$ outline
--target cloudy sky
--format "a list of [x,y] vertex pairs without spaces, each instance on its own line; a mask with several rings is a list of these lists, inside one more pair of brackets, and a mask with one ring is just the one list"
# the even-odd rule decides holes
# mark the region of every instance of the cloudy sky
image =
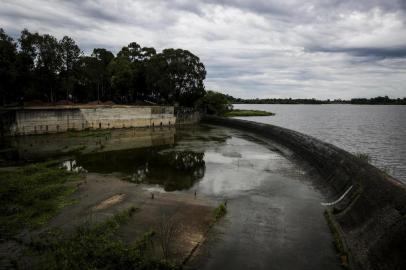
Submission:
[[10,35],[17,37],[23,28],[42,33],[49,33],[59,38],[65,35],[73,37],[85,53],[89,53],[94,47],[104,47],[116,52],[123,46],[133,41],[145,46],[152,46],[160,50],[168,47],[187,49],[200,57],[207,70],[206,88],[245,98],[254,97],[331,98],[371,97],[379,95],[388,95],[392,97],[406,97],[406,0],[258,0],[92,0],[49,1],[43,0],[0,0],[0,26]]

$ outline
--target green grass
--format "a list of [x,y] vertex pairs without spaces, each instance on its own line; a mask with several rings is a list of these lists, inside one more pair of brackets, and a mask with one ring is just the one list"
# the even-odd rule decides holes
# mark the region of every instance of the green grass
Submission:
[[213,212],[215,220],[216,221],[217,221],[221,218],[227,213],[227,209],[225,204],[224,203],[220,203],[219,206],[217,206],[214,210],[214,214]]
[[32,242],[29,248],[32,256],[36,256],[36,264],[32,266],[32,269],[102,269],[177,269],[172,265],[151,257],[147,251],[148,247],[152,241],[149,239],[155,235],[152,233],[145,233],[139,240],[132,244],[127,244],[117,237],[117,231],[120,226],[129,221],[137,209],[131,207],[117,214],[103,222],[95,224],[86,224],[78,227],[73,233],[69,234],[65,233],[60,230],[54,230],[39,238],[40,240]]
[[274,113],[266,111],[256,110],[245,110],[233,109],[235,110],[227,111],[224,115],[224,116],[229,117],[236,117],[253,116],[271,116],[275,115]]
[[5,170],[0,170],[0,238],[6,239],[11,237],[23,230],[32,230],[44,224],[53,217],[65,206],[73,202],[68,197],[76,190],[76,186],[72,182],[79,179],[79,175],[65,171],[54,164],[48,163],[41,163]]

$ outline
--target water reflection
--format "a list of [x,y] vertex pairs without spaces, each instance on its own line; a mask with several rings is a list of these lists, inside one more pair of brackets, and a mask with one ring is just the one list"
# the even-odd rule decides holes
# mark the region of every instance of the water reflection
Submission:
[[162,151],[163,149],[155,147],[156,148],[134,149],[128,150],[87,154],[78,156],[75,163],[77,167],[81,167],[90,172],[105,173],[110,173],[119,172],[127,175],[124,179],[136,183],[140,183],[157,184],[164,187],[165,191],[169,191],[189,189],[199,180],[205,175],[205,168],[204,153],[191,151]]
[[77,165],[76,160],[68,160],[63,162],[62,161],[61,167],[65,169],[70,172],[82,173],[86,173],[87,171],[82,167]]
[[6,138],[0,147],[0,164],[8,165],[13,163],[19,163],[29,161],[39,161],[56,157],[74,155],[83,153],[100,152],[104,152],[166,145],[173,145],[175,140],[175,128],[171,127],[152,128],[139,128],[108,130],[99,130],[76,132],[70,132],[62,134],[53,134],[29,136],[11,137]]

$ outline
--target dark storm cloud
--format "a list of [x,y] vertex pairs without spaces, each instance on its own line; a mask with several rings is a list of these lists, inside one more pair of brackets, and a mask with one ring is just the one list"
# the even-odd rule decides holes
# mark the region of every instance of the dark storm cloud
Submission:
[[116,52],[123,46],[134,40],[144,46],[152,46],[158,49],[173,47],[188,49],[199,56],[206,66],[207,72],[206,87],[213,89],[218,89],[236,96],[247,97],[293,97],[348,98],[354,96],[392,95],[398,97],[406,96],[405,82],[406,66],[406,0],[311,0],[307,1],[291,0],[202,0],[198,1],[182,0],[122,0],[118,1],[104,0],[73,0],[69,1],[25,0],[0,0],[0,27],[17,39],[18,33],[24,28],[54,35],[58,38],[68,35],[74,38],[85,53],[90,53],[94,47],[104,47]]

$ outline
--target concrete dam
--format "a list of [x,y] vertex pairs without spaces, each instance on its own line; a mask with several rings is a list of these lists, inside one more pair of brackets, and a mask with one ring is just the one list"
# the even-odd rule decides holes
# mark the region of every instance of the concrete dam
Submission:
[[1,119],[0,124],[0,129],[1,135],[6,136],[31,135],[36,134],[59,133],[73,130],[102,129],[127,128],[136,127],[149,127],[174,125],[176,121],[174,114],[174,107],[170,106],[136,106],[114,105],[74,105],[70,106],[29,107],[5,109],[0,112]]
[[339,251],[341,259],[345,258],[352,269],[405,269],[406,265],[406,188],[404,184],[366,162],[343,150],[331,144],[326,143],[307,135],[277,126],[242,120],[209,116],[203,117],[203,122],[238,129],[255,134],[275,142],[281,146],[289,149],[294,152],[297,157],[315,167],[331,189],[335,198],[326,212],[336,234],[339,242]]

